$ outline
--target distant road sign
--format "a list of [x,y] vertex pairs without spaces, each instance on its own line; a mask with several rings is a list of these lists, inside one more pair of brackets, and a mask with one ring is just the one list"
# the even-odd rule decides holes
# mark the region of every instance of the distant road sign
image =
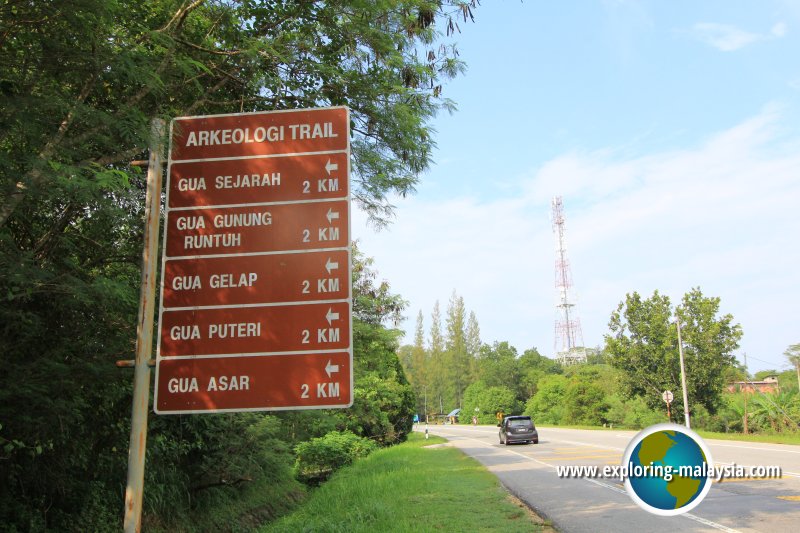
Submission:
[[228,411],[346,407],[352,403],[352,329],[349,154],[349,111],[345,107],[179,118],[172,123],[168,184],[156,379],[155,410],[160,414]]
[[665,402],[669,404],[673,401],[674,397],[673,393],[671,391],[667,390],[663,392],[662,397]]

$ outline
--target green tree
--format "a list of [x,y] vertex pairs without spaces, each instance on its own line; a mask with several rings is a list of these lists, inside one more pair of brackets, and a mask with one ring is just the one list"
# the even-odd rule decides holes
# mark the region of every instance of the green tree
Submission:
[[497,412],[507,415],[519,412],[519,404],[514,393],[510,388],[503,386],[487,386],[483,381],[477,381],[468,386],[464,394],[464,404],[460,420],[461,424],[470,424],[472,416],[476,416],[479,424],[495,424]]
[[446,320],[445,358],[447,369],[447,387],[454,406],[459,408],[463,406],[463,393],[469,382],[471,366],[467,350],[466,327],[467,316],[463,298],[453,291],[448,306]]
[[[612,315],[609,324],[611,334],[606,336],[606,351],[613,366],[623,372],[623,394],[628,397],[642,396],[651,408],[659,410],[663,390],[676,391],[673,409],[679,418],[683,411],[681,395],[677,393],[681,387],[676,325],[673,319],[674,313],[668,298],[655,291],[652,297],[643,300],[638,293],[628,294]],[[704,297],[699,289],[694,289],[684,296],[678,312],[682,325],[688,393],[690,404],[702,405],[713,415],[720,405],[725,370],[735,364],[734,352],[742,335],[740,325],[734,324],[732,315],[718,316],[720,298]]]
[[428,354],[424,344],[424,323],[422,310],[418,314],[415,328],[414,343],[411,349],[411,363],[413,370],[409,377],[417,396],[417,412],[422,413],[426,415],[427,406],[426,402],[427,390],[429,383],[429,368]]
[[469,382],[476,381],[478,372],[477,362],[481,347],[480,329],[477,318],[474,312],[470,310],[466,332],[466,351],[470,362],[469,377]]
[[606,401],[606,395],[602,387],[596,383],[573,379],[568,384],[564,393],[564,409],[561,422],[568,424],[589,425],[600,425],[607,421],[606,415],[608,408]]
[[[63,197],[66,206],[77,200],[73,193],[120,181],[124,175],[109,173],[109,165],[122,165],[145,150],[150,117],[343,105],[352,110],[355,198],[381,223],[390,212],[387,193],[410,194],[421,172],[429,165],[433,138],[428,121],[441,109],[452,109],[453,104],[442,96],[442,82],[464,70],[454,48],[441,42],[440,35],[454,31],[453,15],[470,17],[474,2],[398,0],[379,3],[276,1],[212,2],[130,1],[66,0],[53,3],[6,3],[1,9],[3,75],[1,97],[3,198],[0,204],[0,226],[4,226],[26,198],[33,204],[54,195],[53,187],[74,192]],[[86,215],[74,207],[54,215],[54,223],[70,224]]]
[[568,383],[567,378],[561,375],[547,375],[538,383],[538,390],[534,396],[530,398],[526,404],[525,410],[525,414],[531,416],[536,423],[545,424],[561,424],[564,418],[564,399]]
[[492,345],[483,345],[480,351],[480,357],[478,362],[479,374],[479,379],[489,386],[501,386],[508,387],[515,392],[516,397],[520,379],[520,370],[517,358],[517,350],[506,341],[500,342],[495,341]]
[[557,361],[541,355],[535,347],[527,350],[520,356],[518,361],[521,375],[520,382],[520,388],[522,397],[526,400],[533,396],[538,391],[538,383],[545,375],[562,373],[563,369]]
[[[409,195],[430,161],[433,139],[430,122],[435,113],[453,108],[441,85],[463,68],[453,48],[441,41],[455,26],[453,16],[471,18],[472,2],[397,0],[383,2],[260,0],[234,2],[151,0],[61,0],[57,2],[5,2],[0,5],[0,293],[4,298],[0,321],[0,522],[12,529],[67,531],[80,511],[82,530],[101,531],[109,527],[104,518],[119,515],[124,480],[130,409],[131,375],[114,367],[114,361],[133,357],[143,226],[144,176],[130,161],[145,158],[152,117],[289,109],[343,104],[351,109],[353,196],[378,225],[390,216],[389,194]],[[237,471],[240,458],[221,453],[225,446],[259,455],[261,447],[242,445],[252,423],[250,416],[155,418],[148,441],[148,486],[165,487],[165,492],[148,491],[149,512],[173,511],[213,490],[193,465],[206,464],[201,458],[218,458],[216,474]],[[377,372],[385,391],[367,405],[387,409],[386,397],[406,402],[401,375],[389,364],[396,342],[385,331],[373,338],[356,326],[354,343],[363,341],[364,372]],[[361,323],[375,326],[376,311],[355,289],[354,310]],[[402,406],[386,415],[399,435],[405,415]],[[325,425],[316,414],[314,427]],[[378,284],[375,297],[384,298]]]
[[336,429],[352,431],[357,434],[384,443],[403,441],[413,425],[416,397],[407,379],[397,354],[402,331],[391,327],[398,322],[406,303],[399,295],[393,294],[387,280],[376,284],[377,273],[372,267],[374,262],[354,247],[353,252],[353,296],[354,404],[349,410],[331,412],[334,417],[343,417],[345,421]]
[[431,325],[429,333],[429,378],[431,389],[429,397],[435,402],[434,409],[438,409],[439,413],[443,413],[445,401],[447,372],[445,357],[445,350],[444,339],[441,328],[441,315],[438,299],[434,305],[431,317]]
[[720,315],[720,298],[704,296],[698,287],[684,295],[677,312],[682,324],[682,337],[684,348],[687,377],[690,401],[695,401],[704,407],[713,415],[720,405],[722,392],[725,387],[724,370],[736,364],[736,359],[733,353],[738,348],[742,333],[740,325],[734,323],[733,315],[728,314]]

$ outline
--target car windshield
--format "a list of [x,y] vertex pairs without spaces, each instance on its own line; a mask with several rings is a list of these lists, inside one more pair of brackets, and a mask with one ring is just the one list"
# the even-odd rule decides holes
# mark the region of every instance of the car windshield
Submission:
[[532,421],[529,419],[511,419],[508,423],[510,427],[526,427],[531,428],[532,426]]

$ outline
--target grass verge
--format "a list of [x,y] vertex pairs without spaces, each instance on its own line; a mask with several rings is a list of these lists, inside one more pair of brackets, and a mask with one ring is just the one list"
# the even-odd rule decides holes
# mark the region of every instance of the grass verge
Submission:
[[[773,434],[751,434],[714,432],[696,429],[692,428],[702,437],[708,439],[713,439],[750,442],[772,443],[794,445],[800,445],[800,432],[793,433]],[[537,425],[538,428],[570,429],[605,431],[640,431],[640,429],[636,429],[624,427],[616,427],[612,428],[592,426],[566,425],[553,426]]]
[[195,509],[170,516],[167,521],[151,516],[147,516],[142,530],[157,533],[195,533],[213,531],[223,531],[231,533],[251,532],[265,522],[269,522],[292,511],[302,504],[307,495],[305,486],[296,481],[276,483],[263,479],[255,483],[249,484],[242,490],[212,490],[205,494]]
[[753,442],[771,443],[795,445],[800,445],[800,433],[782,434],[753,434],[725,433],[713,432],[701,430],[695,430],[700,436],[706,439],[714,439]]
[[335,474],[328,482],[313,492],[307,502],[295,512],[261,529],[262,533],[287,532],[356,532],[373,533],[377,531],[406,532],[453,531],[520,533],[542,530],[524,506],[513,503],[494,475],[473,459],[452,447],[425,448],[425,446],[447,441],[433,436],[427,441],[419,433],[412,433],[407,443],[378,451]]

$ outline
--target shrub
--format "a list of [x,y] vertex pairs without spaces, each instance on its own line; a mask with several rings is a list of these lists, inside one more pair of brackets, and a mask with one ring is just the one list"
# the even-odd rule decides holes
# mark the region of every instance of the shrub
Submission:
[[605,401],[605,394],[602,388],[596,384],[574,380],[569,383],[565,390],[564,403],[563,421],[570,424],[599,425],[606,422],[606,413],[609,407]]
[[326,480],[337,470],[342,467],[350,464],[357,458],[366,456],[379,447],[371,440],[356,435],[349,431],[342,432],[332,431],[322,437],[298,444],[295,449],[297,457],[295,467],[296,478],[307,484],[316,485]]
[[548,375],[538,383],[538,392],[531,398],[527,402],[524,414],[532,417],[537,424],[558,424],[562,423],[564,411],[564,397],[568,381],[564,376],[558,375]]
[[472,415],[476,415],[480,424],[493,424],[497,423],[496,413],[501,412],[507,415],[518,414],[521,409],[512,390],[507,387],[501,386],[487,387],[481,380],[470,385],[465,391],[460,420],[461,424],[471,424]]

